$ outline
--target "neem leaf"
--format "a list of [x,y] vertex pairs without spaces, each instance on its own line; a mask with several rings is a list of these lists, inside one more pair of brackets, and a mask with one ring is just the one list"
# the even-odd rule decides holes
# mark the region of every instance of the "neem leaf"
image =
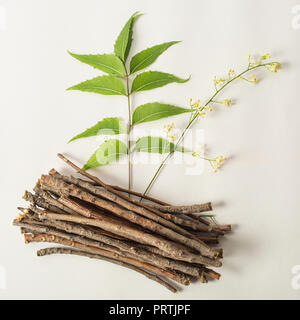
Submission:
[[85,170],[101,166],[109,165],[108,164],[119,159],[120,157],[128,154],[128,150],[125,144],[119,140],[115,139],[111,139],[106,141],[99,146],[99,147],[83,167],[82,169]]
[[164,104],[158,102],[154,102],[152,103],[148,103],[140,106],[136,108],[133,114],[132,120],[132,124],[137,124],[156,120],[184,113],[191,112],[191,109],[187,109],[175,106],[174,105]]
[[150,65],[166,50],[171,46],[181,41],[171,41],[173,42],[168,42],[157,45],[144,50],[138,53],[134,56],[132,58],[130,62],[130,72],[131,74],[138,71],[143,69]]
[[82,138],[85,138],[100,135],[115,135],[122,134],[126,133],[126,129],[123,123],[117,118],[105,118],[101,121],[100,121],[95,125],[89,128],[88,129],[72,138],[69,142]]
[[133,24],[137,18],[141,15],[136,12],[129,19],[121,31],[114,45],[114,51],[117,56],[124,62],[125,62],[129,53],[132,41],[132,32]]
[[167,85],[167,84],[176,82],[177,83],[183,83],[187,82],[190,78],[184,79],[180,78],[168,73],[166,73],[155,71],[147,71],[149,72],[144,72],[136,76],[134,80],[133,81],[131,89],[131,93],[139,91],[142,91],[149,90]]
[[175,151],[175,147],[174,143],[170,142],[166,139],[160,137],[156,137],[146,136],[138,139],[136,143],[135,147],[133,151],[138,152],[156,153],[161,154],[168,153],[176,151],[184,153],[186,152],[190,152],[190,151],[178,146]]
[[72,53],[68,51],[69,54],[76,59],[93,67],[107,73],[119,76],[124,76],[126,72],[122,61],[116,56],[112,54],[82,55]]
[[105,95],[126,95],[126,91],[124,85],[122,81],[116,77],[111,75],[106,75],[104,76],[100,76],[83,82],[69,88],[66,90],[78,90],[82,91],[93,92]]

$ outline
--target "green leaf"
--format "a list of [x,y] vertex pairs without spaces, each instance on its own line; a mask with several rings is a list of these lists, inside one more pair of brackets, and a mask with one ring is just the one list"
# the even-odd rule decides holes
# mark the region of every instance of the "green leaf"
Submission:
[[186,152],[190,152],[190,151],[178,146],[175,151],[175,147],[174,143],[170,142],[166,139],[160,137],[156,137],[146,136],[138,139],[136,143],[135,147],[133,151],[138,152],[156,153],[161,154],[168,153],[176,151],[184,153]]
[[122,81],[116,77],[111,75],[106,75],[108,76],[100,76],[83,82],[69,88],[66,90],[78,90],[82,91],[93,92],[105,95],[126,95],[126,91],[124,85]]
[[107,140],[99,146],[99,147],[83,167],[82,169],[85,170],[101,166],[104,166],[110,163],[119,159],[120,157],[128,154],[128,150],[125,144],[119,140],[115,139],[110,139],[112,140]]
[[150,65],[166,50],[171,46],[175,44],[181,42],[179,41],[171,41],[173,42],[168,42],[157,45],[144,50],[138,53],[134,56],[132,58],[130,62],[130,72],[131,74],[138,71],[143,69]]
[[115,135],[122,134],[126,133],[126,129],[123,123],[117,118],[105,118],[101,121],[100,121],[95,125],[89,128],[83,132],[77,135],[70,140],[69,143],[73,141],[78,139],[101,135]]
[[68,51],[69,54],[76,59],[93,67],[107,73],[119,76],[125,76],[125,68],[122,61],[116,56],[112,54],[84,55],[80,55],[72,53]]
[[136,108],[133,114],[132,120],[132,124],[137,124],[156,120],[184,113],[191,112],[191,109],[187,109],[175,106],[174,105],[164,104],[158,102],[154,102],[152,103],[148,103],[140,106]]
[[167,84],[176,82],[177,83],[183,83],[187,82],[190,78],[184,79],[180,78],[168,73],[166,73],[155,71],[147,71],[149,72],[144,72],[136,76],[132,83],[131,92],[133,92],[149,90],[167,85]]
[[124,62],[125,62],[129,53],[131,47],[132,39],[132,33],[133,24],[138,17],[142,15],[137,13],[139,12],[137,12],[132,15],[123,28],[118,37],[114,45],[114,51],[117,56]]

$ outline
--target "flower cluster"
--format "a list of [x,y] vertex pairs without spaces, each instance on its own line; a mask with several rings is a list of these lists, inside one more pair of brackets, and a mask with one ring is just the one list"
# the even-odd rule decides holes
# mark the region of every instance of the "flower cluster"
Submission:
[[212,159],[204,157],[204,149],[202,145],[199,145],[192,154],[193,157],[197,157],[204,160],[208,161],[212,169],[212,172],[216,173],[217,171],[217,169],[219,169],[223,163],[223,162],[227,160],[226,157],[225,157],[221,155],[216,157]]
[[225,106],[232,106],[232,100],[230,99],[225,99],[221,101],[219,101],[213,100],[212,102],[217,104],[221,104]]
[[248,77],[250,78],[248,79],[250,82],[257,83],[258,81],[254,74],[252,74]]
[[198,99],[197,101],[196,99],[194,103],[191,97],[189,100],[189,104],[190,108],[195,110],[198,109],[199,109],[200,105],[200,100]]
[[213,110],[211,105],[209,104],[203,105],[201,107],[200,102],[200,100],[196,100],[194,103],[192,100],[192,98],[190,98],[189,101],[190,108],[192,109],[192,112],[197,112],[197,115],[202,118],[204,118],[205,117],[207,112],[212,112]]
[[278,70],[280,66],[280,63],[276,62],[272,63],[271,63],[269,67],[267,67],[268,70],[274,73],[276,73]]
[[230,68],[228,72],[228,78],[229,80],[235,77],[236,75],[234,70]]
[[264,61],[265,60],[272,58],[271,57],[269,53],[264,53],[266,54],[262,54],[260,57],[260,62]]
[[228,106],[232,106],[232,100],[230,99],[225,99],[222,101],[223,105]]
[[219,169],[223,163],[223,162],[227,160],[227,158],[221,155],[222,156],[217,156],[216,158],[212,159],[210,159],[208,160],[211,166],[213,172],[216,173],[217,171],[217,169]]
[[248,56],[248,68],[258,66],[259,64],[259,63],[250,53]]
[[173,121],[171,124],[167,124],[163,125],[163,130],[165,133],[167,137],[170,141],[174,141],[175,139],[175,135],[173,131],[174,125]]
[[236,74],[234,70],[230,68],[228,71],[228,75],[227,78],[223,78],[215,76],[213,78],[213,83],[216,91],[218,92],[219,88],[218,89],[218,85],[223,85],[229,81],[235,78],[236,76]]
[[[237,76],[236,71],[230,68],[228,71],[227,77],[221,77],[213,76],[213,83],[216,91],[212,98],[205,104],[201,106],[200,100],[193,101],[190,97],[189,101],[189,105],[191,109],[191,116],[189,121],[189,125],[198,117],[204,118],[208,112],[213,112],[213,104],[220,104],[229,107],[233,104],[232,100],[228,98],[218,101],[213,98],[222,90],[232,81],[237,79],[241,79],[246,81],[250,83],[256,83],[259,81],[253,73],[248,76],[245,74],[256,68],[261,67],[265,68],[270,71],[276,73],[280,67],[280,63],[276,62],[269,62],[265,60],[271,59],[269,53],[264,53],[257,59],[253,56],[249,54],[248,57],[248,68],[239,74]],[[193,157],[197,157],[202,159],[208,161],[212,169],[212,172],[217,172],[226,159],[227,158],[221,155],[211,159],[204,156],[204,150],[202,146],[198,146],[192,154]],[[175,138],[171,132],[173,125],[165,125],[163,130],[167,133],[167,137],[172,140]]]
[[[269,53],[265,53],[260,56],[259,62],[256,61],[254,57],[249,54],[248,59],[249,63],[248,68],[254,67],[257,66],[263,66],[268,70],[274,73],[276,73],[278,70],[280,66],[280,63],[276,62],[266,63],[264,62],[272,57],[270,55]],[[256,81],[250,81],[253,82],[258,82]]]
[[213,81],[214,85],[223,84],[225,83],[225,79],[223,78],[218,78],[215,76],[214,75]]

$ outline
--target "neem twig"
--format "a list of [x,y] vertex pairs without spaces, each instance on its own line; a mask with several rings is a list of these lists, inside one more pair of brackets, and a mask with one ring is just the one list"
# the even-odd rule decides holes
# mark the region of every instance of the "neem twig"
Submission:
[[191,279],[186,275],[177,273],[177,272],[169,270],[165,270],[141,261],[135,259],[131,257],[127,257],[114,252],[108,251],[104,249],[88,246],[75,241],[71,241],[60,237],[46,234],[39,234],[35,235],[25,234],[24,237],[26,243],[35,242],[47,242],[60,244],[77,248],[78,249],[110,258],[111,258],[133,265],[137,267],[142,268],[162,276],[167,277],[184,285],[189,285]]
[[[156,209],[151,207],[144,204],[140,201],[135,200],[129,197],[124,195],[108,185],[106,185],[103,181],[96,177],[83,170],[77,166],[61,154],[58,154],[58,157],[63,160],[67,164],[84,176],[88,178],[112,193],[127,201],[144,208],[150,211],[163,218],[169,218],[164,215],[163,213]],[[201,245],[205,247],[205,243],[201,243],[203,244]],[[208,246],[205,250],[209,250]]]
[[185,214],[190,213],[198,213],[212,210],[212,206],[211,202],[207,202],[209,203],[199,204],[197,204],[185,206],[166,206],[155,204],[150,203],[152,204],[147,203],[147,205],[151,207],[159,210],[163,212],[170,213],[181,213]]
[[53,248],[48,248],[42,249],[37,251],[37,255],[40,256],[44,256],[54,254],[70,254],[82,256],[106,261],[115,264],[131,269],[143,275],[152,280],[157,282],[165,287],[169,290],[176,294],[177,290],[173,285],[172,285],[158,276],[147,271],[130,264],[117,260],[106,257],[100,255],[92,254],[88,252],[66,248],[58,247],[51,247]]
[[42,175],[41,180],[42,185],[48,185],[52,188],[56,189],[60,192],[65,195],[70,195],[105,209],[113,213],[118,216],[131,222],[139,225],[149,230],[153,231],[174,241],[176,241],[198,251],[203,255],[212,258],[214,257],[214,254],[210,247],[204,243],[200,240],[196,240],[188,238],[182,235],[177,233],[172,230],[161,225],[153,221],[138,215],[132,211],[124,210],[118,206],[114,203],[107,201],[91,194],[79,188],[74,185],[70,185],[61,180],[51,176]]
[[[52,235],[61,237],[71,241],[76,241],[88,245],[98,247],[121,254],[127,253],[139,260],[145,261],[158,267],[163,268],[174,269],[195,277],[199,277],[200,273],[200,268],[189,264],[182,262],[162,257],[162,256],[154,254],[138,246],[95,233],[88,229],[83,228],[83,227],[59,221],[55,221],[51,223],[51,221],[44,222],[46,226],[35,225],[31,225],[29,220],[24,222],[14,221],[14,225],[21,226],[26,233],[46,233]],[[107,247],[103,244],[109,245]],[[116,247],[119,250],[115,250]]]

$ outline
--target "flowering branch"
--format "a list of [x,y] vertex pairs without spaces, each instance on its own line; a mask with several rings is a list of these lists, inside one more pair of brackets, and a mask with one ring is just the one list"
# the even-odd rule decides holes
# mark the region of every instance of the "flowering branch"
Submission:
[[[176,143],[175,146],[167,155],[162,161],[159,166],[144,192],[142,196],[146,195],[168,159],[169,159],[176,149],[181,142],[187,132],[199,117],[202,118],[206,115],[207,111],[209,112],[213,111],[212,106],[214,104],[222,104],[225,106],[231,106],[232,104],[231,99],[225,99],[222,101],[218,101],[214,100],[217,95],[223,90],[232,82],[238,79],[246,80],[247,82],[254,83],[259,82],[253,74],[250,75],[248,79],[243,76],[251,71],[261,67],[265,68],[269,71],[276,73],[280,66],[280,62],[266,62],[264,61],[270,58],[270,54],[263,54],[260,58],[258,63],[250,54],[248,57],[248,65],[246,69],[237,75],[235,73],[233,69],[229,69],[227,79],[222,78],[218,78],[214,75],[213,81],[215,92],[209,100],[201,107],[199,99],[193,105],[190,99],[190,106],[192,110],[190,118],[186,127],[181,134]],[[222,162],[226,160],[226,157],[220,156],[213,159],[201,158],[209,162],[214,172],[219,168]],[[193,155],[196,156],[195,152]]]

